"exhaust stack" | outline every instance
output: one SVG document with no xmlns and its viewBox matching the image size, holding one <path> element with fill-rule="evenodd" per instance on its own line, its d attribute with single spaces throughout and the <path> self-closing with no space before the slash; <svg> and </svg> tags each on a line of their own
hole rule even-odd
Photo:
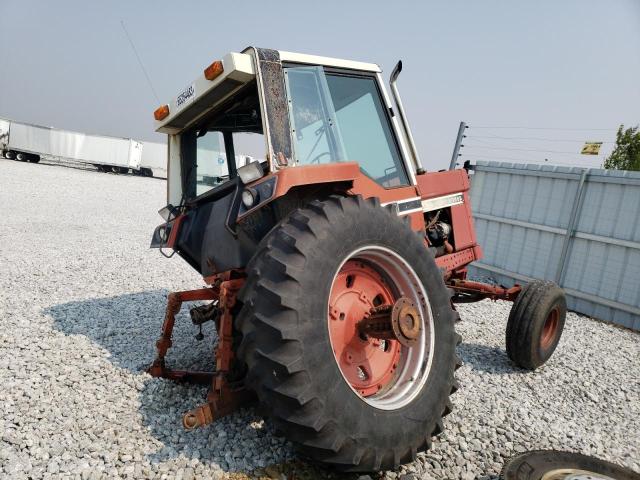
<svg viewBox="0 0 640 480">
<path fill-rule="evenodd" d="M 405 135 L 408 141 L 417 175 L 425 174 L 425 172 L 418 154 L 417 148 L 414 141 L 405 112 L 396 83 L 398 77 L 402 69 L 402 62 L 400 59 L 393 70 L 390 77 L 390 85 Z"/>
</svg>

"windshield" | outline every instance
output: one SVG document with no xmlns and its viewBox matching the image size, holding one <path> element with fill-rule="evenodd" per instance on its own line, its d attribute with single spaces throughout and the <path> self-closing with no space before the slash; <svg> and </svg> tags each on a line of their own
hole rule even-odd
<svg viewBox="0 0 640 480">
<path fill-rule="evenodd" d="M 183 190 L 185 198 L 195 198 L 207 192 L 236 175 L 237 168 L 254 161 L 264 162 L 266 146 L 262 130 L 262 124 L 256 86 L 254 82 L 244 91 L 206 116 L 194 127 L 182 134 L 181 143 L 183 169 Z"/>
<path fill-rule="evenodd" d="M 290 117 L 296 161 L 300 164 L 317 164 L 347 161 L 357 161 L 365 174 L 385 187 L 403 186 L 409 184 L 407 174 L 374 76 L 327 72 L 321 67 L 290 67 L 284 70 L 290 109 Z"/>
</svg>

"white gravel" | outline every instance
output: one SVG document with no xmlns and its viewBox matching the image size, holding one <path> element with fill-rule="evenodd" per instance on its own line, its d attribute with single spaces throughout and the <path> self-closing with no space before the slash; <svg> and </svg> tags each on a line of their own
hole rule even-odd
<svg viewBox="0 0 640 480">
<path fill-rule="evenodd" d="M 99 173 L 87 170 L 0 160 L 0 434 L 0 478 L 241 478 L 260 474 L 280 479 L 283 472 L 295 472 L 296 478 L 324 478 L 327 472 L 294 461 L 291 446 L 274 434 L 253 409 L 245 409 L 196 432 L 185 432 L 180 426 L 181 413 L 203 402 L 207 388 L 186 386 L 152 378 L 140 370 L 153 359 L 168 291 L 202 286 L 201 278 L 180 258 L 168 260 L 148 247 L 153 228 L 161 221 L 156 211 L 164 204 L 165 181 Z M 534 374 L 513 368 L 503 349 L 503 334 L 510 304 L 485 302 L 459 306 L 463 321 L 457 326 L 464 339 L 459 349 L 465 365 L 457 372 L 461 388 L 454 397 L 454 411 L 445 421 L 446 432 L 413 464 L 380 475 L 387 478 L 462 479 L 495 478 L 507 456 L 532 448 L 568 449 L 601 457 L 640 471 L 640 335 L 570 313 L 562 342 L 549 364 Z M 207 326 L 205 341 L 198 343 L 186 313 L 179 317 L 169 360 L 186 366 L 211 364 L 212 327 Z"/>
</svg>

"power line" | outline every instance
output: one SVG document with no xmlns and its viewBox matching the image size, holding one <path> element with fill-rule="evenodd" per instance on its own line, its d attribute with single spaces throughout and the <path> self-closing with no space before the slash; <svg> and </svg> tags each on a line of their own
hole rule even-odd
<svg viewBox="0 0 640 480">
<path fill-rule="evenodd" d="M 580 140 L 560 139 L 554 139 L 535 137 L 513 137 L 497 136 L 467 135 L 466 138 L 471 138 L 482 139 L 480 138 L 489 139 L 517 140 L 531 140 L 538 141 L 559 142 L 563 142 L 580 143 L 585 141 L 584 139 Z M 616 143 L 611 141 L 598 141 L 600 143 L 607 144 Z"/>
<path fill-rule="evenodd" d="M 470 128 L 487 129 L 514 129 L 537 130 L 547 130 L 570 131 L 610 131 L 615 132 L 615 129 L 607 128 L 572 128 L 550 127 L 537 127 L 515 126 L 482 126 L 470 125 Z"/>
<path fill-rule="evenodd" d="M 475 142 L 479 142 L 483 145 L 486 145 L 490 147 L 495 147 L 500 148 L 500 145 L 497 145 L 493 143 L 487 141 L 483 139 L 476 138 L 475 141 Z M 467 146 L 471 148 L 477 145 L 472 144 Z"/>
<path fill-rule="evenodd" d="M 519 151 L 530 152 L 550 153 L 565 154 L 578 155 L 580 152 L 558 151 L 553 150 L 531 149 L 510 148 L 504 147 L 499 147 L 476 145 L 469 145 L 464 148 L 477 148 L 495 150 Z"/>
<path fill-rule="evenodd" d="M 129 42 L 141 68 L 146 78 L 150 88 L 157 101 L 159 105 L 161 102 L 154 88 L 150 78 L 144 66 L 135 46 L 127 30 L 123 20 L 119 21 Z"/>
</svg>

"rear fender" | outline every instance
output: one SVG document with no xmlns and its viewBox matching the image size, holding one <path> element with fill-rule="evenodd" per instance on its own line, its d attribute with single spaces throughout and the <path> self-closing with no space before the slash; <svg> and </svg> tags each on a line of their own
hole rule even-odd
<svg viewBox="0 0 640 480">
<path fill-rule="evenodd" d="M 247 185 L 247 187 L 258 190 L 260 194 L 258 203 L 249 209 L 240 204 L 237 221 L 241 221 L 244 217 L 275 200 L 286 195 L 291 189 L 308 186 L 316 186 L 325 184 L 329 187 L 338 184 L 348 184 L 344 190 L 351 188 L 355 179 L 362 175 L 357 162 L 347 162 L 322 165 L 315 165 L 288 167 L 275 172 Z"/>
</svg>

